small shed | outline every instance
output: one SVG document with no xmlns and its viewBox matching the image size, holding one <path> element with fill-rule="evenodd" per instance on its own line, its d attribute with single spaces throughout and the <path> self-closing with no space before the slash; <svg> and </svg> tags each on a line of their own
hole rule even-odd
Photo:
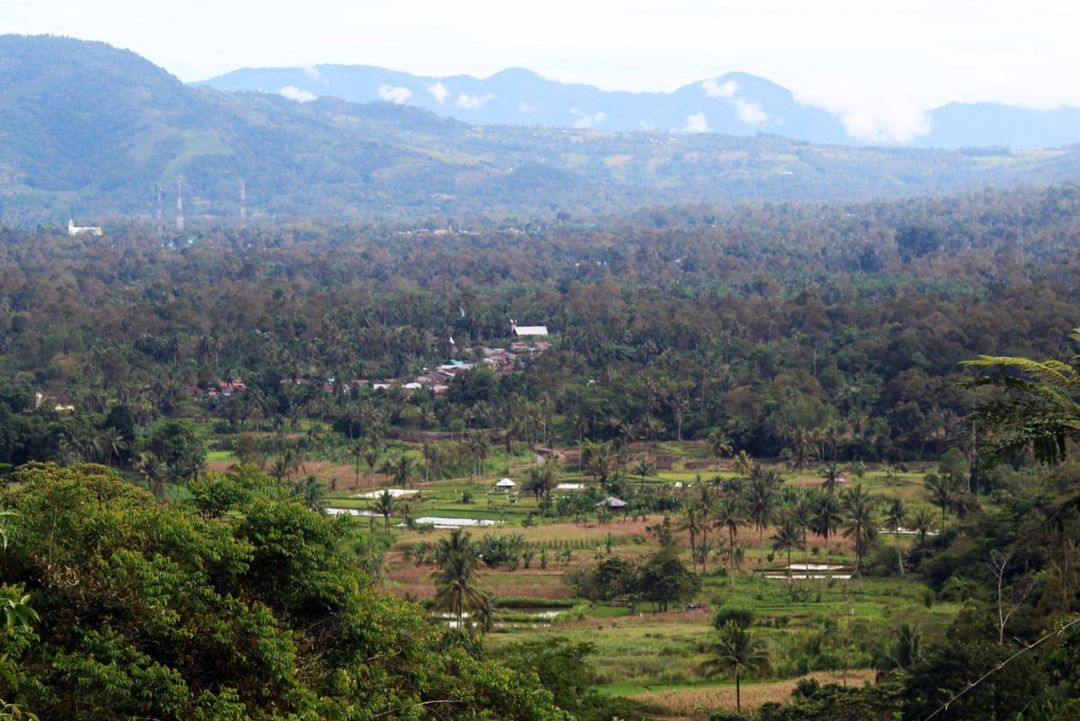
<svg viewBox="0 0 1080 721">
<path fill-rule="evenodd" d="M 626 508 L 628 504 L 624 501 L 613 496 L 610 496 L 595 505 L 598 507 L 603 506 L 615 510 L 621 510 Z"/>
<path fill-rule="evenodd" d="M 517 484 L 509 478 L 503 478 L 495 484 L 496 488 L 508 490 L 513 489 Z"/>
</svg>

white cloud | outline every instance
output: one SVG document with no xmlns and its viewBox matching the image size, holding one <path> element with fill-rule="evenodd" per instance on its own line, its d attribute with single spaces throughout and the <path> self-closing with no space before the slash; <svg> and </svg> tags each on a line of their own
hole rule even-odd
<svg viewBox="0 0 1080 721">
<path fill-rule="evenodd" d="M 906 143 L 930 131 L 930 123 L 925 109 L 897 91 L 894 87 L 863 84 L 848 76 L 838 75 L 820 75 L 814 77 L 804 90 L 795 95 L 798 103 L 824 108 L 840 118 L 847 134 L 855 140 L 873 143 Z"/>
<path fill-rule="evenodd" d="M 683 131 L 690 133 L 699 133 L 708 132 L 709 128 L 706 116 L 704 112 L 700 112 L 688 115 L 686 125 Z"/>
<path fill-rule="evenodd" d="M 735 97 L 740 87 L 738 82 L 733 80 L 728 80 L 719 85 L 715 79 L 709 79 L 702 82 L 701 85 L 706 97 L 730 99 Z"/>
<path fill-rule="evenodd" d="M 518 110 L 523 113 L 527 113 L 534 112 L 535 108 L 534 108 L 528 103 L 524 101 L 520 101 L 518 105 Z"/>
<path fill-rule="evenodd" d="M 304 73 L 308 79 L 325 84 L 328 82 L 326 80 L 316 66 L 303 67 Z"/>
<path fill-rule="evenodd" d="M 310 92 L 294 86 L 286 86 L 276 90 L 277 94 L 283 97 L 302 103 L 310 102 L 316 100 L 318 96 Z"/>
<path fill-rule="evenodd" d="M 482 107 L 496 96 L 490 93 L 484 96 L 463 94 L 459 95 L 455 102 L 456 107 L 464 109 L 478 109 Z"/>
<path fill-rule="evenodd" d="M 741 98 L 734 98 L 733 102 L 735 107 L 738 119 L 744 123 L 754 125 L 760 125 L 765 123 L 769 120 L 769 116 L 764 110 L 758 102 L 745 100 Z"/>
<path fill-rule="evenodd" d="M 378 88 L 378 95 L 381 100 L 399 105 L 404 103 L 411 98 L 412 93 L 409 89 L 402 86 L 392 86 L 385 84 L 381 84 Z"/>
<path fill-rule="evenodd" d="M 451 94 L 451 93 L 441 81 L 439 81 L 431 85 L 427 86 L 427 90 L 434 98 L 439 105 L 443 105 L 445 101 Z"/>
<path fill-rule="evenodd" d="M 606 113 L 599 111 L 593 114 L 589 114 L 581 111 L 575 107 L 571 107 L 571 112 L 576 118 L 573 124 L 573 128 L 590 128 L 602 123 L 607 119 Z"/>
</svg>

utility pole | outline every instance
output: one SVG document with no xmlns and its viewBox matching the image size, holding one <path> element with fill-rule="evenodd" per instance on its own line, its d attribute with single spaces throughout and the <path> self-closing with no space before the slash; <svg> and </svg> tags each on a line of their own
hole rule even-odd
<svg viewBox="0 0 1080 721">
<path fill-rule="evenodd" d="M 177 176 L 177 206 L 176 229 L 178 233 L 183 233 L 185 225 L 182 189 L 183 176 Z"/>
<path fill-rule="evenodd" d="M 161 185 L 158 183 L 156 187 L 157 191 L 157 232 L 160 242 L 164 241 L 163 206 L 162 201 L 163 190 Z"/>
</svg>

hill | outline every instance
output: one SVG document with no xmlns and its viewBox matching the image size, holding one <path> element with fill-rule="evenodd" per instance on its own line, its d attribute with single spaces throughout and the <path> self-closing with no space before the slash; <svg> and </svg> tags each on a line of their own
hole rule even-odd
<svg viewBox="0 0 1080 721">
<path fill-rule="evenodd" d="M 154 219 L 158 185 L 164 186 L 170 206 L 178 174 L 184 176 L 186 210 L 192 223 L 238 216 L 240 180 L 246 183 L 250 219 L 329 216 L 350 219 L 456 218 L 481 214 L 492 216 L 608 213 L 664 203 L 755 200 L 830 201 L 952 192 L 968 189 L 1066 181 L 1080 176 L 1080 149 L 1015 154 L 1003 149 L 971 152 L 811 145 L 770 135 L 747 137 L 711 133 L 611 132 L 592 128 L 556 129 L 468 125 L 418 108 L 386 102 L 356 104 L 329 97 L 301 103 L 276 94 L 229 92 L 187 85 L 139 56 L 102 44 L 55 37 L 1 36 L 0 47 L 0 213 L 9 223 L 76 218 L 88 223 L 117 216 Z M 528 84 L 528 76 L 515 71 L 500 82 Z"/>
<path fill-rule="evenodd" d="M 743 136 L 767 133 L 811 143 L 865 146 L 866 140 L 849 134 L 841 117 L 798 99 L 793 91 L 764 78 L 736 72 L 692 83 L 670 93 L 606 91 L 588 85 L 561 83 L 519 68 L 505 70 L 485 79 L 468 76 L 423 76 L 371 66 L 321 65 L 309 68 L 243 68 L 196 84 L 231 91 L 271 92 L 303 101 L 323 97 L 335 97 L 359 103 L 382 101 L 425 109 L 440 116 L 483 125 L 509 125 L 550 128 L 589 128 L 627 132 L 650 130 L 677 132 L 711 132 Z M 951 103 L 927 112 L 927 131 L 905 143 L 913 147 L 956 149 L 978 146 L 1005 146 L 1020 150 L 1059 147 L 1080 142 L 1080 108 L 1044 111 L 992 103 Z"/>
</svg>

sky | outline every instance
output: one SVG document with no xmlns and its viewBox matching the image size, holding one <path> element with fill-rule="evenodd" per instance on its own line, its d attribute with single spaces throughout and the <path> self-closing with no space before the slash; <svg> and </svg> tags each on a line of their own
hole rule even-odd
<svg viewBox="0 0 1080 721">
<path fill-rule="evenodd" d="M 372 65 L 424 75 L 467 74 L 484 77 L 509 67 L 525 67 L 551 79 L 591 84 L 609 90 L 666 91 L 734 71 L 753 73 L 790 88 L 802 102 L 827 108 L 841 116 L 852 134 L 905 140 L 925 130 L 925 111 L 951 101 L 996 101 L 1042 109 L 1080 104 L 1080 45 L 1075 36 L 1080 23 L 1080 3 L 1073 0 L 583 0 L 381 0 L 185 0 L 171 3 L 143 0 L 0 0 L 0 33 L 52 34 L 102 41 L 137 52 L 186 81 L 206 79 L 240 67 L 306 66 L 329 63 Z"/>
</svg>

